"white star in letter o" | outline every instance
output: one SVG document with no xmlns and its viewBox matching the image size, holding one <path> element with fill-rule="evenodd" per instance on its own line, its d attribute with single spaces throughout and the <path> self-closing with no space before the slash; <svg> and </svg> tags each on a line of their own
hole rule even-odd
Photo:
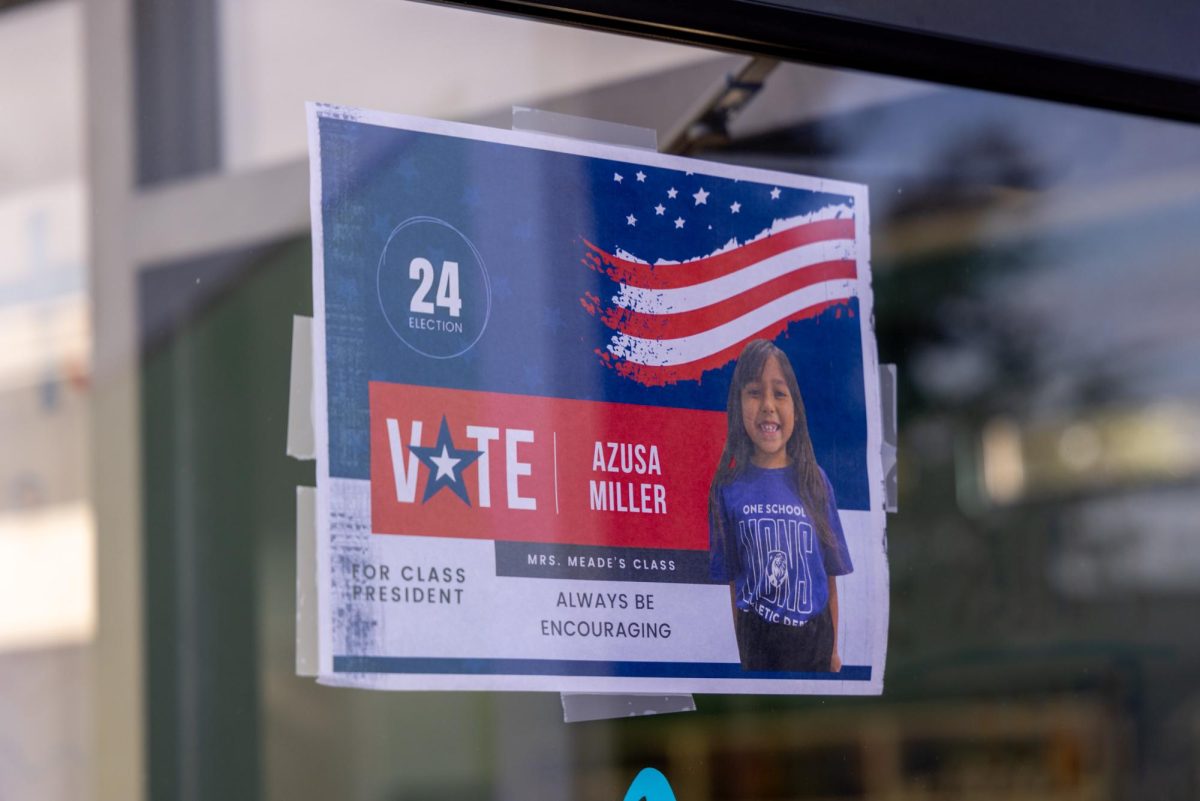
<svg viewBox="0 0 1200 801">
<path fill-rule="evenodd" d="M 437 473 L 435 480 L 448 476 L 454 481 L 456 480 L 454 469 L 461 459 L 449 456 L 447 447 L 443 446 L 441 455 L 430 457 L 430 459 L 437 467 Z"/>
</svg>

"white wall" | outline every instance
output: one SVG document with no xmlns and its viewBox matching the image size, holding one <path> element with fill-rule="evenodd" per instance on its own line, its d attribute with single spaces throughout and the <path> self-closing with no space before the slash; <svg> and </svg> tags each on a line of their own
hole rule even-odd
<svg viewBox="0 0 1200 801">
<path fill-rule="evenodd" d="M 49 0 L 0 12 L 0 197 L 41 184 L 79 179 L 83 172 L 82 158 L 84 137 L 82 7 L 77 1 Z"/>
</svg>

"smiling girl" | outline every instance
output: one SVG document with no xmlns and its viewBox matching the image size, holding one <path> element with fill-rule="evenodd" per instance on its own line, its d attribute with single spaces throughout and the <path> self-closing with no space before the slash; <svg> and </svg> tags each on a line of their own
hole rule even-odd
<svg viewBox="0 0 1200 801">
<path fill-rule="evenodd" d="M 734 369 L 727 408 L 727 438 L 709 494 L 710 540 L 710 572 L 714 580 L 730 583 L 736 636 L 743 669 L 760 671 L 835 672 L 842 668 L 837 648 L 838 607 L 836 578 L 853 570 L 829 480 L 815 459 L 799 387 L 787 356 L 768 340 L 752 340 L 744 349 Z"/>
</svg>

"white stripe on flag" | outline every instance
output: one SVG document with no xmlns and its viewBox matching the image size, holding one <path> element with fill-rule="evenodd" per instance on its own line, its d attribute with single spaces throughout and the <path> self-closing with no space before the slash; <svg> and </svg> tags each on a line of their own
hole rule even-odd
<svg viewBox="0 0 1200 801">
<path fill-rule="evenodd" d="M 646 339 L 625 334 L 615 334 L 606 349 L 615 356 L 637 364 L 649 366 L 670 366 L 690 363 L 719 352 L 744 340 L 808 307 L 835 300 L 846 300 L 856 296 L 856 280 L 836 279 L 800 289 L 757 308 L 738 318 L 698 334 L 674 339 Z"/>
<path fill-rule="evenodd" d="M 650 314 L 664 314 L 686 312 L 712 305 L 779 277 L 811 265 L 831 261 L 856 259 L 854 240 L 830 240 L 801 246 L 752 264 L 734 272 L 706 282 L 670 289 L 651 290 L 622 284 L 619 293 L 611 299 L 616 306 L 638 312 Z"/>
</svg>

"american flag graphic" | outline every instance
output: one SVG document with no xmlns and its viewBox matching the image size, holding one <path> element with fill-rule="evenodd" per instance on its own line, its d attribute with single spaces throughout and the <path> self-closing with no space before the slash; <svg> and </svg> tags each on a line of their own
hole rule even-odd
<svg viewBox="0 0 1200 801">
<path fill-rule="evenodd" d="M 854 314 L 850 302 L 858 293 L 857 252 L 854 207 L 842 201 L 812 209 L 813 192 L 671 172 L 657 177 L 640 170 L 629 178 L 617 172 L 603 204 L 623 219 L 628 231 L 622 231 L 635 247 L 662 253 L 664 239 L 676 253 L 690 249 L 697 255 L 680 260 L 658 257 L 652 262 L 614 242 L 608 248 L 585 238 L 584 264 L 612 280 L 612 294 L 585 293 L 581 305 L 613 331 L 608 343 L 596 353 L 603 362 L 626 377 L 649 387 L 699 380 L 703 373 L 733 362 L 749 339 L 779 337 L 790 324 L 834 309 L 834 314 Z M 631 182 L 633 192 L 623 192 L 625 181 Z M 796 214 L 788 213 L 804 206 L 812 210 Z M 726 236 L 723 244 L 713 248 L 714 240 Z"/>
</svg>

